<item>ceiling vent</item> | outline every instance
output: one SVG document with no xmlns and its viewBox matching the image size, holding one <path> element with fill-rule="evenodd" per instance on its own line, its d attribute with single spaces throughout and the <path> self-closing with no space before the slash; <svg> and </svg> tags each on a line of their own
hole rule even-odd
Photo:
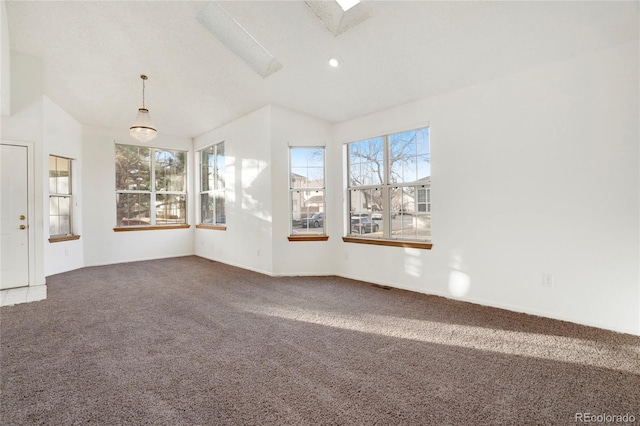
<svg viewBox="0 0 640 426">
<path fill-rule="evenodd" d="M 264 78 L 281 69 L 282 65 L 256 40 L 227 12 L 216 2 L 209 2 L 207 6 L 197 15 L 197 19 L 203 26 L 226 46 L 243 60 L 258 74 Z"/>
</svg>

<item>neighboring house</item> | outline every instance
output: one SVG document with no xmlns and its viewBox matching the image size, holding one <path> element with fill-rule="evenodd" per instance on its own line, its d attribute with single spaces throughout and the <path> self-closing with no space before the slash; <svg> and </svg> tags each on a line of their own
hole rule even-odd
<svg viewBox="0 0 640 426">
<path fill-rule="evenodd" d="M 416 190 L 413 192 L 407 192 L 397 191 L 391 194 L 390 207 L 391 211 L 395 213 L 405 212 L 410 214 L 431 212 L 431 176 L 416 181 L 416 186 L 410 187 Z M 360 214 L 384 211 L 384 204 L 381 197 L 371 196 L 364 192 L 353 192 L 350 205 L 359 207 L 353 209 L 352 213 L 356 214 Z"/>
<path fill-rule="evenodd" d="M 323 201 L 322 196 L 312 195 L 305 198 L 306 193 L 302 191 L 298 192 L 294 190 L 291 195 L 292 198 L 291 203 L 294 224 L 299 224 L 303 220 L 315 213 L 321 212 L 323 207 Z M 308 180 L 303 176 L 294 173 L 292 176 L 292 184 L 294 188 L 302 188 L 315 187 L 318 182 L 317 180 Z"/>
</svg>

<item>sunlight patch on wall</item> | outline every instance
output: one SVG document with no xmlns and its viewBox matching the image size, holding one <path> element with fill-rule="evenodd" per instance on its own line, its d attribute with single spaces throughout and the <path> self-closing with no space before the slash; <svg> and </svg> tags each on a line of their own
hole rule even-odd
<svg viewBox="0 0 640 426">
<path fill-rule="evenodd" d="M 423 262 L 420 258 L 421 250 L 416 249 L 412 248 L 405 248 L 404 251 L 405 254 L 404 259 L 404 265 L 405 273 L 413 277 L 422 277 Z"/>
<path fill-rule="evenodd" d="M 449 275 L 449 290 L 452 295 L 456 297 L 464 297 L 469 292 L 470 286 L 470 279 L 469 275 L 463 272 L 459 271 L 451 271 Z"/>
<path fill-rule="evenodd" d="M 242 206 L 242 210 L 249 211 L 253 214 L 251 215 L 268 222 L 272 222 L 272 217 L 270 213 L 270 209 L 266 207 L 266 199 L 269 195 L 265 192 L 269 190 L 260 186 L 259 177 L 264 172 L 268 164 L 264 161 L 253 159 L 242 159 L 242 166 L 240 172 L 241 176 Z"/>
<path fill-rule="evenodd" d="M 235 157 L 226 156 L 225 161 L 225 198 L 229 203 L 234 204 L 236 200 L 236 196 L 235 191 L 230 188 L 236 188 L 236 161 Z"/>
<path fill-rule="evenodd" d="M 470 276 L 465 271 L 466 268 L 464 264 L 462 255 L 458 253 L 452 253 L 449 265 L 451 269 L 449 276 L 448 288 L 450 293 L 455 297 L 463 297 L 468 294 L 470 287 Z"/>
<path fill-rule="evenodd" d="M 242 176 L 242 188 L 246 189 L 252 186 L 259 175 L 263 172 L 266 167 L 266 163 L 262 161 L 254 159 L 242 159 L 242 166 L 241 170 Z"/>
</svg>

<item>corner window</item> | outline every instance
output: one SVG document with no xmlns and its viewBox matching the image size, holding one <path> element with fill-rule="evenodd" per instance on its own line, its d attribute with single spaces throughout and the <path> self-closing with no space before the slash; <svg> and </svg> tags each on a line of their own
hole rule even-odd
<svg viewBox="0 0 640 426">
<path fill-rule="evenodd" d="M 144 227 L 153 225 L 157 226 L 186 225 L 187 221 L 186 202 L 187 151 L 161 149 L 138 146 L 115 144 L 116 185 L 116 219 L 117 227 Z"/>
<path fill-rule="evenodd" d="M 346 226 L 348 235 L 361 238 L 385 240 L 401 240 L 431 243 L 431 169 L 429 128 L 422 128 L 346 144 L 348 180 L 347 197 L 349 215 Z"/>
<path fill-rule="evenodd" d="M 226 222 L 225 203 L 225 150 L 224 141 L 199 151 L 200 167 L 200 209 L 199 224 L 204 225 L 225 226 Z"/>
<path fill-rule="evenodd" d="M 72 213 L 73 208 L 72 181 L 72 160 L 68 158 L 53 155 L 49 155 L 49 234 L 51 239 L 58 239 L 71 236 L 73 235 Z"/>
<path fill-rule="evenodd" d="M 326 235 L 325 220 L 325 147 L 290 147 L 290 157 L 289 189 L 290 197 L 290 235 L 295 237 L 316 236 Z"/>
</svg>

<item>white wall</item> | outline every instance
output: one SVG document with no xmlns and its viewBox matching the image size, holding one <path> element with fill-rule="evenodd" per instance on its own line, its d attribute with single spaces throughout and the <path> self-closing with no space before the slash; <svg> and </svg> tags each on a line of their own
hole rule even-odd
<svg viewBox="0 0 640 426">
<path fill-rule="evenodd" d="M 200 256 L 272 275 L 324 275 L 333 273 L 332 252 L 329 242 L 288 242 L 289 220 L 288 164 L 289 146 L 327 146 L 328 152 L 334 148 L 330 146 L 332 126 L 321 120 L 271 104 L 197 138 L 194 142 L 195 151 L 224 140 L 226 157 L 226 206 L 227 230 L 196 229 L 195 252 Z M 339 180 L 331 177 L 332 184 L 339 184 Z M 329 200 L 328 205 L 335 201 Z"/>
<path fill-rule="evenodd" d="M 344 276 L 561 319 L 640 335 L 639 216 L 640 211 L 638 42 L 634 42 L 390 109 L 335 126 L 336 144 L 414 127 L 430 121 L 432 142 L 433 249 L 429 251 L 350 244 L 343 244 L 337 272 Z M 541 286 L 542 273 L 553 273 L 553 288 Z M 341 163 L 334 161 L 329 174 L 341 174 Z"/>
<path fill-rule="evenodd" d="M 84 166 L 82 171 L 83 217 L 83 233 L 85 266 L 90 266 L 189 255 L 193 254 L 193 226 L 189 229 L 177 229 L 116 232 L 112 229 L 116 226 L 115 163 L 115 143 L 140 144 L 128 135 L 128 129 L 116 129 L 91 126 L 82 126 L 82 157 Z M 178 138 L 161 134 L 145 146 L 189 150 L 188 175 L 193 167 L 192 140 L 188 138 Z M 193 198 L 189 197 L 189 223 L 193 224 Z M 189 194 L 192 194 L 193 182 L 189 177 Z"/>
<path fill-rule="evenodd" d="M 2 117 L 2 139 L 19 142 L 26 142 L 33 151 L 34 169 L 30 171 L 30 176 L 34 181 L 34 193 L 30 203 L 33 207 L 34 213 L 30 218 L 29 229 L 33 232 L 35 280 L 32 284 L 45 284 L 45 276 L 79 268 L 84 265 L 82 240 L 53 243 L 49 243 L 48 190 L 48 158 L 50 154 L 58 155 L 74 158 L 74 198 L 76 203 L 82 203 L 82 193 L 79 183 L 82 172 L 81 149 L 81 125 L 57 105 L 44 95 L 44 67 L 41 59 L 27 55 L 14 53 L 11 58 L 11 111 L 14 115 Z M 82 214 L 78 207 L 73 210 L 74 233 L 82 233 Z"/>
<path fill-rule="evenodd" d="M 213 130 L 194 139 L 194 151 L 219 142 L 225 141 L 226 169 L 226 231 L 203 229 L 195 229 L 195 253 L 200 256 L 264 273 L 271 274 L 273 270 L 272 243 L 271 163 L 270 128 L 271 106 L 266 106 L 219 128 Z"/>
<path fill-rule="evenodd" d="M 23 55 L 12 55 L 11 117 L 2 117 L 2 138 L 29 141 L 35 145 L 35 183 L 36 277 L 43 284 L 45 274 L 79 267 L 193 254 L 269 274 L 334 274 L 636 334 L 640 334 L 640 185 L 638 45 L 637 41 L 419 101 L 332 126 L 311 117 L 275 106 L 265 107 L 192 140 L 161 135 L 150 146 L 190 150 L 188 170 L 195 172 L 194 151 L 224 140 L 227 159 L 227 231 L 188 229 L 115 233 L 114 142 L 133 143 L 126 130 L 81 126 L 81 146 L 78 151 L 78 123 L 43 96 L 42 61 Z M 343 243 L 344 189 L 342 143 L 425 125 L 431 125 L 432 146 L 433 250 L 419 250 Z M 288 144 L 318 145 L 327 142 L 327 242 L 288 243 Z M 46 247 L 45 158 L 56 151 L 79 159 L 81 239 L 74 247 L 84 253 L 67 256 L 54 245 Z M 194 174 L 190 172 L 189 224 L 196 224 Z M 541 273 L 553 273 L 554 288 L 542 287 Z"/>
<path fill-rule="evenodd" d="M 10 96 L 11 92 L 10 83 L 11 58 L 10 51 L 10 44 L 8 24 L 5 1 L 1 1 L 0 4 L 0 115 L 5 116 L 10 116 Z"/>
<path fill-rule="evenodd" d="M 82 206 L 83 206 L 81 179 L 83 175 L 82 144 L 82 127 L 79 122 L 72 117 L 56 104 L 45 96 L 43 100 L 43 156 L 42 160 L 44 169 L 43 174 L 43 205 L 45 213 L 44 222 L 44 271 L 46 276 L 80 268 L 84 266 L 84 250 Z M 49 155 L 54 155 L 72 158 L 72 192 L 73 196 L 72 217 L 73 234 L 82 236 L 79 240 L 65 241 L 52 243 L 48 241 L 48 207 L 49 203 L 48 162 Z"/>
<path fill-rule="evenodd" d="M 32 56 L 12 53 L 10 62 L 11 108 L 12 116 L 1 116 L 1 134 L 2 140 L 23 143 L 27 146 L 33 159 L 33 169 L 29 173 L 29 178 L 33 180 L 33 194 L 30 194 L 29 225 L 31 247 L 30 248 L 30 285 L 45 285 L 44 254 L 44 236 L 48 229 L 48 223 L 45 228 L 45 212 L 43 208 L 43 187 L 42 183 L 44 174 L 42 136 L 43 98 L 43 65 L 40 59 Z"/>
<path fill-rule="evenodd" d="M 335 273 L 333 260 L 335 249 L 341 236 L 339 232 L 331 232 L 328 241 L 303 242 L 299 241 L 293 242 L 288 241 L 290 230 L 289 169 L 289 146 L 326 146 L 325 157 L 335 157 L 333 150 L 339 151 L 332 142 L 332 126 L 328 123 L 312 117 L 274 105 L 271 109 L 271 148 L 273 211 L 273 274 L 278 275 L 326 275 Z M 329 229 L 337 229 L 335 225 L 341 223 L 341 217 L 326 216 L 325 223 L 329 235 Z M 341 198 L 334 197 L 337 191 L 331 191 L 326 202 L 327 209 L 341 204 Z M 327 187 L 339 187 L 341 181 L 339 175 L 326 175 Z"/>
</svg>

